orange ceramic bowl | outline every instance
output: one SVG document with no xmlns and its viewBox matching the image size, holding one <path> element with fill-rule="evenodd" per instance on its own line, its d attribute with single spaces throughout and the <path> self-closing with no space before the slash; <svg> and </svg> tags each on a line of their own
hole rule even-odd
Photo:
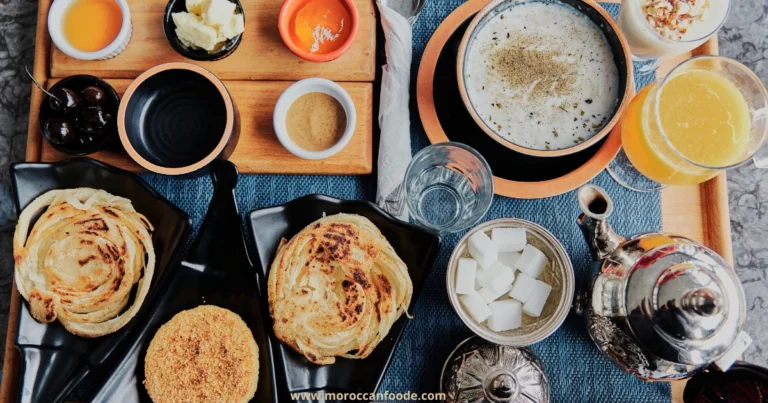
<svg viewBox="0 0 768 403">
<path fill-rule="evenodd" d="M 282 6 L 279 14 L 278 23 L 279 32 L 282 39 L 286 46 L 295 54 L 303 59 L 315 62 L 324 62 L 333 60 L 339 57 L 349 49 L 355 38 L 358 30 L 359 20 L 358 10 L 353 0 L 339 0 L 349 13 L 351 20 L 351 33 L 345 42 L 338 48 L 331 52 L 322 54 L 312 53 L 302 50 L 298 45 L 291 34 L 292 24 L 299 10 L 311 0 L 285 0 Z"/>
</svg>

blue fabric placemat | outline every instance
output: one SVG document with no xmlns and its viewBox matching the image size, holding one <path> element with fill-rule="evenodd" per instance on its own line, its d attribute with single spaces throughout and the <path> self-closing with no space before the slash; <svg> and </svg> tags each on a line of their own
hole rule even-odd
<svg viewBox="0 0 768 403">
<path fill-rule="evenodd" d="M 411 392 L 438 392 L 440 373 L 445 359 L 455 346 L 471 334 L 453 311 L 446 295 L 444 276 L 448 259 L 462 232 L 445 237 L 435 266 L 413 310 L 416 319 L 409 322 L 380 390 L 396 393 Z M 624 373 L 603 357 L 588 337 L 582 320 L 571 313 L 561 329 L 545 340 L 531 347 L 542 360 L 549 378 L 553 402 L 670 402 L 670 387 L 664 383 L 643 383 Z M 236 191 L 241 212 L 245 213 L 253 209 L 280 204 L 307 194 L 320 193 L 345 199 L 375 199 L 375 177 L 242 175 Z M 547 228 L 561 240 L 572 260 L 576 274 L 577 289 L 584 287 L 588 280 L 587 270 L 590 259 L 586 245 L 575 223 L 579 213 L 574 191 L 560 196 L 538 200 L 517 200 L 496 196 L 487 216 L 487 220 L 503 217 L 518 217 L 530 220 Z M 628 234 L 659 230 L 661 226 L 660 195 L 635 193 L 621 187 L 603 172 L 593 182 L 605 188 L 615 201 L 616 207 L 611 223 L 619 233 Z M 212 186 L 208 178 L 182 180 L 154 175 L 142 175 L 152 186 L 188 213 L 194 221 L 196 231 L 202 220 L 212 193 Z M 418 65 L 424 49 L 433 32 L 446 16 L 464 2 L 457 0 L 432 0 L 427 3 L 414 27 L 414 52 L 412 79 L 416 80 Z M 429 143 L 412 99 L 411 105 L 412 143 L 414 153 Z M 603 4 L 614 17 L 618 12 L 618 4 Z M 646 76 L 644 82 L 637 82 L 638 89 L 654 78 Z M 379 55 L 383 45 L 379 42 Z"/>
</svg>

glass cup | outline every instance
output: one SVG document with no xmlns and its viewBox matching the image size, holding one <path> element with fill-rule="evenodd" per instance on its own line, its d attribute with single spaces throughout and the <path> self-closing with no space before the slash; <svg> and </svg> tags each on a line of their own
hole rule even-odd
<svg viewBox="0 0 768 403">
<path fill-rule="evenodd" d="M 768 167 L 768 158 L 758 155 L 768 136 L 768 92 L 758 77 L 744 65 L 734 60 L 717 56 L 701 56 L 685 61 L 671 71 L 667 77 L 649 85 L 637 94 L 628 107 L 620 124 L 623 149 L 608 167 L 609 173 L 622 185 L 637 191 L 656 191 L 667 185 L 693 185 L 707 181 L 722 171 L 732 168 L 752 159 L 758 167 Z"/>
<path fill-rule="evenodd" d="M 668 10 L 675 10 L 675 7 L 686 7 L 690 9 L 689 3 L 658 0 L 622 0 L 619 15 L 619 25 L 628 42 L 634 61 L 643 63 L 638 70 L 641 74 L 653 73 L 661 62 L 662 58 L 676 56 L 689 52 L 698 47 L 718 32 L 726 20 L 730 7 L 730 0 L 697 0 L 708 5 L 702 19 L 687 19 L 692 21 L 684 36 L 679 39 L 673 38 L 663 35 L 655 28 L 650 25 L 656 20 L 649 16 L 647 10 L 653 7 L 665 7 L 669 4 Z M 680 10 L 679 14 L 683 16 L 691 10 Z"/>
<path fill-rule="evenodd" d="M 485 215 L 491 203 L 494 191 L 493 178 L 490 167 L 484 158 L 475 150 L 463 144 L 454 142 L 447 142 L 431 145 L 421 150 L 414 156 L 407 169 L 404 181 L 407 205 L 411 214 L 419 224 L 443 233 L 457 232 L 474 225 Z"/>
</svg>

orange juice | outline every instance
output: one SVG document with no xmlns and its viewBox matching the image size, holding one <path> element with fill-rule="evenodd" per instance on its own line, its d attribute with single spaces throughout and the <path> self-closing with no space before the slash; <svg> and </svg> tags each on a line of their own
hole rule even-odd
<svg viewBox="0 0 768 403">
<path fill-rule="evenodd" d="M 113 0 L 75 0 L 64 14 L 63 25 L 64 34 L 68 42 L 76 49 L 86 52 L 94 52 L 105 48 L 115 40 L 121 29 L 123 16 L 119 5 Z"/>
<path fill-rule="evenodd" d="M 647 87 L 636 95 L 623 118 L 621 129 L 624 150 L 634 167 L 648 178 L 663 184 L 678 185 L 702 183 L 716 175 L 720 170 L 743 161 L 750 145 L 751 125 L 750 108 L 741 92 L 730 80 L 713 71 L 695 69 L 678 74 L 666 80 L 663 85 L 658 84 Z"/>
</svg>

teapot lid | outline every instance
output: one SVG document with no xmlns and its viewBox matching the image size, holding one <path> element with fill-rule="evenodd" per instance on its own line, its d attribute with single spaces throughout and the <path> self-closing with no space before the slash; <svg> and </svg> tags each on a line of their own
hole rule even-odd
<svg viewBox="0 0 768 403">
<path fill-rule="evenodd" d="M 541 362 L 529 349 L 494 344 L 477 336 L 473 336 L 460 343 L 449 356 L 443 368 L 440 383 L 441 392 L 446 394 L 446 403 L 462 403 L 466 402 L 483 403 L 509 403 L 516 402 L 545 403 L 549 401 L 549 384 Z"/>
<path fill-rule="evenodd" d="M 625 291 L 626 315 L 629 327 L 642 345 L 660 357 L 673 362 L 692 365 L 700 365 L 714 362 L 726 353 L 736 340 L 743 326 L 746 313 L 743 289 L 733 269 L 715 252 L 686 238 L 661 234 L 651 234 L 634 240 L 645 252 L 632 266 L 628 275 Z"/>
</svg>

